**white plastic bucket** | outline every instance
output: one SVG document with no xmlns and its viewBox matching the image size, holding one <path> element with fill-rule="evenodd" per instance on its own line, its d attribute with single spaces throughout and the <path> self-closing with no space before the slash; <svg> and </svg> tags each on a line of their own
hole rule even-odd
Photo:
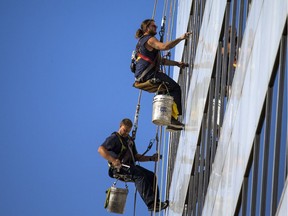
<svg viewBox="0 0 288 216">
<path fill-rule="evenodd" d="M 169 125 L 171 122 L 171 118 L 173 101 L 173 97 L 168 95 L 155 95 L 153 101 L 153 105 L 152 122 L 157 125 Z"/>
<path fill-rule="evenodd" d="M 128 193 L 128 188 L 117 188 L 113 186 L 110 189 L 110 193 L 109 200 L 107 208 L 107 211 L 110 212 L 121 214 L 123 214 L 125 209 L 126 201 Z"/>
</svg>

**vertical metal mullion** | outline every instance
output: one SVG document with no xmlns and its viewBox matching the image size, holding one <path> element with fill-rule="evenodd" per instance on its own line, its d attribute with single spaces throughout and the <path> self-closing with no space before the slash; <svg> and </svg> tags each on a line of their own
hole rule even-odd
<svg viewBox="0 0 288 216">
<path fill-rule="evenodd" d="M 277 207 L 278 182 L 279 176 L 279 166 L 280 150 L 281 142 L 282 122 L 283 100 L 283 96 L 285 77 L 285 51 L 284 49 L 286 48 L 284 39 L 282 37 L 280 49 L 279 72 L 278 86 L 276 110 L 276 125 L 275 130 L 274 151 L 274 165 L 272 179 L 272 193 L 271 212 L 273 216 L 276 213 Z"/>
<path fill-rule="evenodd" d="M 194 203 L 196 203 L 196 196 L 194 196 L 195 192 L 194 189 L 195 191 L 194 183 L 195 179 L 194 175 L 191 175 L 191 176 L 189 184 L 189 198 L 191 193 L 192 201 L 191 199 L 191 203 L 192 204 L 188 203 L 188 208 L 187 212 L 189 216 L 192 215 L 193 209 L 195 208 Z"/>
<path fill-rule="evenodd" d="M 259 160 L 260 142 L 260 135 L 258 134 L 257 133 L 254 140 L 253 155 L 253 173 L 252 186 L 251 203 L 250 214 L 251 216 L 255 216 L 256 212 L 256 207 L 257 189 L 258 180 L 259 164 Z"/>
<path fill-rule="evenodd" d="M 213 132 L 212 151 L 212 159 L 214 162 L 214 158 L 216 153 L 216 137 L 218 137 L 218 133 L 217 120 L 219 116 L 218 115 L 219 97 L 220 87 L 221 61 L 221 49 L 222 45 L 220 41 L 218 45 L 217 56 L 216 69 L 215 73 L 216 81 L 215 88 L 214 107 L 214 113 L 213 118 L 214 116 L 213 123 Z M 221 102 L 220 105 L 222 106 Z"/>
<path fill-rule="evenodd" d="M 284 167 L 284 171 L 285 169 L 286 171 L 286 174 L 284 174 L 284 178 L 285 180 L 288 176 L 288 124 L 286 123 L 287 130 L 286 137 L 286 169 Z M 285 79 L 288 79 L 288 75 L 287 78 Z"/>
<path fill-rule="evenodd" d="M 190 38 L 188 41 L 188 45 L 189 49 L 188 47 L 189 54 L 188 57 L 189 55 L 188 61 L 189 65 L 188 69 L 189 75 L 189 87 L 190 85 L 190 81 L 192 76 L 193 62 L 193 38 Z M 191 14 L 189 20 L 189 31 L 191 32 L 193 28 L 192 29 L 193 25 L 193 17 Z"/>
<path fill-rule="evenodd" d="M 197 15 L 196 10 L 196 1 L 193 1 L 192 6 L 194 10 L 193 11 L 193 32 L 192 36 L 193 44 L 193 60 L 192 60 L 194 64 L 194 62 L 195 57 L 197 42 L 197 36 L 196 19 Z"/>
<path fill-rule="evenodd" d="M 245 0 L 246 2 L 246 8 L 245 6 L 244 10 L 245 8 L 243 16 L 244 15 L 245 15 L 245 19 L 247 23 L 247 19 L 249 11 L 249 0 Z"/>
<path fill-rule="evenodd" d="M 233 64 L 235 56 L 235 35 L 236 37 L 235 31 L 236 19 L 236 15 L 237 5 L 236 0 L 233 0 L 233 4 L 232 19 L 232 23 L 230 35 L 230 51 L 229 55 L 228 72 L 228 82 L 227 80 L 228 85 L 228 89 L 230 89 L 232 84 L 232 81 L 234 76 L 233 68 Z M 228 96 L 229 98 L 229 95 Z"/>
<path fill-rule="evenodd" d="M 209 132 L 211 144 L 211 160 L 210 162 L 211 166 L 210 166 L 211 168 L 214 161 L 214 158 L 216 150 L 216 144 L 214 136 L 214 131 L 210 130 Z M 212 106 L 212 110 L 211 115 L 214 116 L 215 109 L 215 107 L 213 111 L 213 107 L 215 106 L 213 103 L 213 98 L 215 91 L 214 92 L 215 86 L 215 80 L 213 77 L 210 82 L 210 88 L 213 90 L 211 91 L 212 97 L 212 104 L 209 105 Z M 211 129 L 213 129 L 214 128 L 212 124 L 211 125 Z M 214 125 L 216 123 L 212 121 Z"/>
<path fill-rule="evenodd" d="M 250 7 L 252 2 L 252 0 L 248 0 L 247 9 L 247 18 L 248 16 L 250 11 Z M 246 18 L 246 20 L 247 20 L 247 19 Z"/>
<path fill-rule="evenodd" d="M 186 102 L 188 100 L 186 100 L 188 97 L 188 88 L 189 90 L 188 86 L 189 80 L 187 77 L 188 73 L 187 75 L 187 69 L 185 68 L 181 69 L 180 67 L 180 71 L 182 72 L 183 80 L 183 84 L 182 89 L 184 86 L 184 89 L 182 90 L 184 94 L 185 98 L 184 98 Z M 187 43 L 184 47 L 183 58 L 182 62 L 187 62 L 188 56 L 188 50 Z M 186 107 L 185 105 L 184 107 Z"/>
<path fill-rule="evenodd" d="M 202 0 L 198 0 L 198 21 L 200 29 L 199 27 L 199 32 L 200 34 L 200 30 L 202 23 L 202 17 L 201 19 L 202 11 Z"/>
<path fill-rule="evenodd" d="M 286 138 L 286 169 L 283 170 L 286 170 L 286 174 L 284 174 L 284 178 L 285 180 L 288 176 L 288 125 L 286 125 L 287 129 Z"/>
<path fill-rule="evenodd" d="M 194 177 L 191 176 L 189 184 L 188 196 L 187 207 L 187 211 L 186 209 L 187 214 L 185 215 L 191 215 L 192 209 L 193 198 L 194 200 L 195 198 L 194 193 L 193 193 Z"/>
<path fill-rule="evenodd" d="M 285 180 L 288 176 L 288 125 L 286 121 L 287 132 L 286 135 L 286 162 L 284 166 L 284 183 L 285 181 Z M 286 62 L 286 82 L 287 88 L 286 90 L 288 91 L 288 72 L 287 74 L 288 70 L 288 62 Z M 287 54 L 288 50 L 287 43 L 287 37 L 288 29 L 284 38 L 286 45 L 286 47 L 285 54 L 287 60 Z M 287 93 L 287 104 L 288 102 L 288 92 Z M 285 159 L 284 160 L 285 162 Z"/>
<path fill-rule="evenodd" d="M 242 43 L 243 27 L 244 7 L 244 0 L 240 0 L 240 7 L 239 16 L 240 14 L 239 18 L 238 29 L 237 46 L 237 52 L 236 56 L 238 60 L 239 53 L 239 49 Z"/>
<path fill-rule="evenodd" d="M 242 204 L 242 215 L 245 216 L 247 211 L 247 201 L 248 185 L 248 177 L 244 176 L 242 188 L 242 202 L 241 200 Z"/>
<path fill-rule="evenodd" d="M 261 190 L 261 194 L 260 199 L 261 197 L 260 210 L 260 215 L 265 215 L 265 209 L 267 186 L 268 167 L 269 153 L 270 134 L 271 126 L 271 117 L 273 94 L 273 88 L 269 87 L 268 86 L 266 101 L 266 113 L 265 111 L 266 121 L 265 135 L 264 142 L 264 153 L 262 169 L 262 182 L 261 186 L 262 186 Z"/>
<path fill-rule="evenodd" d="M 209 137 L 209 141 L 207 140 L 209 143 L 210 147 L 209 152 L 210 150 L 209 163 L 209 177 L 211 172 L 212 171 L 213 157 L 213 137 L 211 140 L 211 136 L 213 136 L 212 131 L 213 126 L 212 125 L 212 119 L 211 117 L 210 130 L 208 131 Z M 215 86 L 215 80 L 213 77 L 210 82 L 211 94 L 212 99 L 212 103 L 208 105 L 212 107 L 212 109 L 210 113 L 211 116 L 213 116 L 213 98 Z"/>
<path fill-rule="evenodd" d="M 200 22 L 202 26 L 202 24 L 203 19 L 205 8 L 205 2 L 206 4 L 205 0 L 202 0 L 201 3 L 201 9 Z"/>
<path fill-rule="evenodd" d="M 204 10 L 205 12 L 206 4 L 206 0 L 203 0 L 204 4 Z M 204 18 L 204 13 L 203 16 Z"/>
<path fill-rule="evenodd" d="M 198 189 L 198 215 L 201 215 L 202 211 L 203 193 L 203 185 L 204 164 L 205 146 L 206 141 L 205 138 L 206 138 L 205 133 L 205 126 L 207 117 L 207 113 L 204 113 L 202 121 L 201 139 L 200 152 L 201 159 L 200 160 L 199 180 Z"/>
<path fill-rule="evenodd" d="M 194 15 L 196 19 L 196 27 L 197 33 L 196 31 L 197 41 L 199 37 L 199 32 L 200 28 L 199 23 L 199 18 L 198 14 L 199 10 L 198 1 L 197 0 L 193 0 L 195 1 L 195 14 Z"/>
<path fill-rule="evenodd" d="M 186 79 L 186 87 L 187 97 L 185 98 L 188 98 L 188 95 L 190 83 L 190 77 L 188 71 L 189 73 L 189 68 L 187 67 L 183 68 L 185 69 L 181 69 L 184 71 Z M 186 50 L 185 61 L 184 61 L 185 63 L 189 62 L 189 58 L 190 54 L 189 49 L 189 43 L 187 43 L 186 47 L 185 45 Z"/>
<path fill-rule="evenodd" d="M 188 207 L 186 203 L 184 206 L 184 207 L 182 216 L 187 216 L 188 215 L 187 212 Z"/>
<path fill-rule="evenodd" d="M 211 81 L 209 91 L 208 111 L 207 114 L 208 114 L 207 121 L 207 125 L 206 134 L 207 138 L 205 139 L 206 143 L 205 142 L 206 146 L 205 163 L 204 181 L 204 194 L 206 194 L 207 189 L 208 185 L 208 181 L 210 174 L 210 167 L 209 169 L 210 163 L 210 133 L 211 129 L 212 113 L 213 98 L 212 89 L 212 79 Z"/>
<path fill-rule="evenodd" d="M 230 2 L 227 2 L 225 16 L 225 20 L 224 35 L 224 39 L 223 46 L 224 44 L 223 61 L 222 67 L 221 84 L 221 106 L 222 104 L 220 111 L 221 111 L 220 114 L 221 118 L 220 119 L 220 125 L 224 124 L 223 123 L 224 113 L 224 100 L 226 89 L 226 84 L 227 66 L 227 62 L 228 44 L 228 38 L 229 22 L 230 6 Z"/>
<path fill-rule="evenodd" d="M 195 178 L 193 187 L 194 193 L 195 194 L 197 194 L 197 191 L 196 191 L 198 184 L 198 176 L 199 160 L 199 146 L 197 145 L 196 149 L 196 153 L 194 161 L 194 178 Z M 193 215 L 196 215 L 196 204 L 197 200 L 196 197 L 198 196 L 194 196 L 193 203 Z"/>
<path fill-rule="evenodd" d="M 284 181 L 288 176 L 288 125 L 286 121 L 287 132 L 286 135 L 286 169 L 285 168 L 284 167 L 284 171 L 285 173 L 285 169 L 286 171 L 286 175 L 284 174 Z M 287 86 L 286 85 L 287 104 L 288 102 L 288 62 L 286 62 L 286 59 L 285 61 L 286 63 L 286 84 Z M 286 58 L 284 58 L 287 59 L 288 52 L 287 39 L 288 32 L 288 28 L 286 28 L 286 32 L 284 38 L 284 39 L 286 46 L 285 54 Z M 288 17 L 286 20 L 286 25 L 287 23 L 286 27 L 288 24 Z"/>
<path fill-rule="evenodd" d="M 194 2 L 194 24 L 195 24 L 194 28 L 195 30 L 195 34 L 194 34 L 196 38 L 196 42 L 197 42 L 198 34 L 198 11 L 197 2 L 196 0 L 192 1 Z"/>
<path fill-rule="evenodd" d="M 203 4 L 202 0 L 199 0 L 199 25 L 201 26 L 202 25 L 202 21 L 203 9 Z"/>
</svg>

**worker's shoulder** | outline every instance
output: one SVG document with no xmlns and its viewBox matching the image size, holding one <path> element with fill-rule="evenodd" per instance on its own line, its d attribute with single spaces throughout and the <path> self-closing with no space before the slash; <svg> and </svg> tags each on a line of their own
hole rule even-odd
<svg viewBox="0 0 288 216">
<path fill-rule="evenodd" d="M 111 141 L 117 139 L 118 139 L 117 136 L 117 132 L 114 132 L 110 134 L 106 139 L 106 141 Z"/>
</svg>

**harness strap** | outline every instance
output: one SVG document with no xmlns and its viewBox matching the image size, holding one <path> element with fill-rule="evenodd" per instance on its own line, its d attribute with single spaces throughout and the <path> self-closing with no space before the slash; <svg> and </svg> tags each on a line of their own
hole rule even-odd
<svg viewBox="0 0 288 216">
<path fill-rule="evenodd" d="M 132 159 L 132 160 L 135 165 L 135 159 L 133 153 L 133 152 L 129 143 L 128 141 L 127 145 L 128 149 L 130 152 Z M 123 145 L 125 147 L 124 143 L 123 143 L 122 139 L 118 133 L 116 133 L 117 136 L 122 145 L 121 150 L 122 150 Z M 134 141 L 130 140 L 130 137 L 128 137 L 129 141 L 132 142 Z"/>
<path fill-rule="evenodd" d="M 154 60 L 142 73 L 139 77 L 135 79 L 135 81 L 140 82 L 145 75 L 154 67 L 156 63 L 158 63 L 160 58 L 160 54 L 158 54 L 156 58 Z"/>
<path fill-rule="evenodd" d="M 154 62 L 148 57 L 140 53 L 137 53 L 138 56 L 144 60 L 150 63 L 151 64 Z"/>
</svg>

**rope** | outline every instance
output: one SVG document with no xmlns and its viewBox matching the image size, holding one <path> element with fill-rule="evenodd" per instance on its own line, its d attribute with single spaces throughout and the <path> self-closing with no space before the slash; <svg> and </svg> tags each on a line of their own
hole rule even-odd
<svg viewBox="0 0 288 216">
<path fill-rule="evenodd" d="M 168 41 L 171 41 L 172 39 L 172 34 L 174 27 L 174 17 L 176 9 L 176 1 L 178 0 L 174 0 L 173 5 L 171 0 L 170 8 L 170 12 L 168 26 L 167 36 L 166 37 Z"/>
<path fill-rule="evenodd" d="M 136 216 L 136 203 L 137 193 L 137 189 L 135 186 L 134 197 L 134 210 L 133 215 Z"/>
<path fill-rule="evenodd" d="M 174 21 L 174 17 L 175 11 L 176 0 L 171 0 L 170 7 L 170 12 L 168 18 L 169 19 L 168 24 L 168 29 L 166 37 L 166 40 L 171 40 Z M 142 155 L 145 155 L 150 149 L 155 141 L 156 141 L 156 150 L 158 154 L 158 160 L 159 162 L 161 156 L 160 151 L 162 144 L 162 137 L 163 131 L 161 126 L 160 129 L 160 143 L 158 138 L 159 126 L 157 126 L 155 140 L 151 139 L 147 149 Z M 138 128 L 138 121 L 140 109 L 140 105 L 142 93 L 142 90 L 139 91 L 138 102 L 136 108 L 134 120 L 133 126 L 134 125 L 132 133 L 132 138 L 135 142 L 136 137 L 136 133 Z M 168 7 L 168 0 L 165 0 L 164 4 L 162 17 L 161 30 L 159 33 L 160 37 L 160 41 L 163 42 L 164 40 L 165 26 L 167 9 Z M 164 163 L 165 159 L 163 157 L 162 161 L 161 166 L 161 172 L 159 198 L 162 193 L 163 188 L 164 170 Z M 155 17 L 158 0 L 155 0 L 154 5 L 152 16 L 152 19 L 156 18 Z M 158 174 L 159 164 L 158 162 L 155 162 L 154 168 L 154 172 L 156 175 Z M 136 215 L 136 197 L 137 189 L 135 189 L 134 204 L 134 216 Z M 154 191 L 156 191 L 154 199 L 154 205 L 156 208 L 157 196 L 157 190 Z M 165 183 L 165 190 L 167 190 L 167 178 L 166 176 Z M 166 135 L 163 136 L 164 144 L 166 143 Z M 153 186 L 157 188 L 157 182 L 154 181 Z M 164 145 L 163 150 L 163 155 L 165 155 L 165 149 L 166 151 L 165 145 Z M 170 51 L 168 51 L 167 55 L 170 59 Z M 168 163 L 168 159 L 167 161 L 167 165 L 166 169 L 167 171 Z M 154 208 L 153 215 L 155 215 L 155 210 Z M 169 70 L 170 72 L 170 68 L 169 66 Z M 152 211 L 151 214 L 152 216 Z"/>
<path fill-rule="evenodd" d="M 138 127 L 138 121 L 140 110 L 140 105 L 142 93 L 142 90 L 139 91 L 138 102 L 136 108 L 134 119 L 132 134 L 132 140 L 135 141 L 136 137 L 136 135 Z"/>
<path fill-rule="evenodd" d="M 165 152 L 166 150 L 165 146 L 166 140 L 166 132 L 162 138 L 163 134 L 163 131 L 161 126 L 160 129 L 160 143 L 158 139 L 158 136 L 159 126 L 157 127 L 156 146 L 156 150 L 158 154 L 159 160 L 160 158 L 160 150 L 162 149 L 162 155 L 165 156 Z M 171 1 L 170 8 L 170 13 L 168 17 L 169 23 L 166 39 L 171 40 L 172 31 L 174 22 L 173 23 L 174 17 L 176 2 L 176 0 L 172 1 L 174 2 Z M 166 16 L 168 5 L 168 0 L 165 0 L 163 10 L 162 18 L 161 29 L 159 33 L 160 37 L 160 42 L 163 42 L 164 40 L 165 28 Z M 165 158 L 164 157 L 162 158 L 161 167 L 160 183 L 159 198 L 161 199 L 163 188 L 163 182 L 165 185 L 165 190 L 167 190 L 167 184 L 166 186 L 167 180 L 164 175 L 165 162 Z M 154 173 L 158 176 L 159 167 L 159 163 L 155 162 Z M 154 202 L 154 206 L 155 206 L 157 199 L 157 192 L 155 193 Z M 170 58 L 170 51 L 168 51 L 166 57 Z M 163 149 L 162 148 L 162 142 L 163 140 L 164 144 Z M 162 70 L 166 69 L 162 66 Z M 155 215 L 155 211 L 154 210 L 153 215 Z M 166 171 L 168 170 L 166 166 Z M 170 72 L 170 68 L 169 66 L 169 70 Z M 172 12 L 172 17 L 171 15 Z"/>
<path fill-rule="evenodd" d="M 156 9 L 158 1 L 159 0 L 155 0 L 154 5 L 154 7 L 152 15 L 152 19 L 154 19 L 156 13 Z"/>
<path fill-rule="evenodd" d="M 158 133 L 159 131 L 159 126 L 157 126 L 156 129 L 156 138 L 155 136 L 156 144 L 156 151 L 158 154 L 158 158 L 159 156 L 159 151 L 158 153 L 159 149 L 158 151 L 159 141 Z M 153 184 L 153 188 L 155 188 L 154 203 L 154 208 L 156 205 L 157 199 L 157 189 L 156 191 L 157 186 L 157 182 L 155 180 L 157 179 L 154 179 Z M 154 165 L 154 172 L 157 177 L 157 162 L 155 162 Z M 153 213 L 153 215 L 155 215 L 155 207 Z M 151 214 L 152 216 L 152 211 Z"/>
<path fill-rule="evenodd" d="M 162 153 L 161 169 L 161 173 L 160 184 L 160 190 L 159 192 L 161 196 L 162 194 L 163 187 L 164 175 L 164 167 L 165 155 L 166 147 L 165 149 L 166 145 L 165 146 L 166 142 L 166 133 L 164 133 L 163 144 L 164 142 Z"/>
<path fill-rule="evenodd" d="M 172 39 L 172 34 L 174 22 L 174 17 L 176 5 L 176 0 L 171 0 L 170 2 L 170 6 L 168 18 L 168 27 L 166 35 L 166 41 L 171 41 Z M 161 26 L 161 30 L 159 33 L 160 37 L 161 35 L 160 41 L 163 42 L 164 36 L 165 27 L 166 15 L 168 7 L 168 0 L 165 0 L 165 5 L 163 11 L 163 17 Z M 170 60 L 171 55 L 171 51 L 169 50 L 161 57 Z M 165 73 L 166 73 L 166 68 L 163 66 L 161 66 L 161 70 Z M 170 67 L 168 67 L 168 76 L 170 76 Z"/>
<path fill-rule="evenodd" d="M 169 41 L 170 37 L 169 39 L 169 35 L 171 27 L 171 17 L 170 19 L 171 15 L 171 12 L 172 14 L 171 9 L 172 7 L 171 6 L 172 2 L 171 1 L 170 7 L 168 19 L 168 24 L 166 36 L 166 41 Z"/>
<path fill-rule="evenodd" d="M 167 157 L 169 157 L 170 152 L 171 148 L 170 144 L 170 140 L 167 140 Z M 168 187 L 167 188 L 168 180 L 168 173 L 166 174 L 165 183 L 165 191 L 167 191 Z M 169 160 L 167 160 L 166 163 L 166 171 L 168 170 L 169 166 Z M 165 199 L 168 199 L 168 195 L 166 193 Z M 170 139 L 172 138 L 170 137 L 169 137 Z"/>
<path fill-rule="evenodd" d="M 132 136 L 133 141 L 135 141 L 136 137 L 136 135 L 138 127 L 138 121 L 140 110 L 140 105 L 142 93 L 142 90 L 139 90 L 138 102 L 136 108 L 134 119 L 133 127 Z M 134 216 L 136 216 L 136 204 L 137 190 L 135 186 L 134 204 Z M 156 13 L 156 9 L 158 1 L 159 0 L 155 0 L 154 5 L 153 13 L 152 15 L 152 19 L 154 19 Z M 147 149 L 143 154 L 144 155 L 149 151 L 153 144 L 153 141 L 151 145 L 151 139 L 149 145 Z M 157 142 L 158 142 L 158 138 L 156 137 Z M 157 137 L 157 134 L 156 135 Z"/>
<path fill-rule="evenodd" d="M 169 0 L 165 0 L 162 14 L 164 16 L 166 16 L 167 9 L 168 1 Z"/>
</svg>

